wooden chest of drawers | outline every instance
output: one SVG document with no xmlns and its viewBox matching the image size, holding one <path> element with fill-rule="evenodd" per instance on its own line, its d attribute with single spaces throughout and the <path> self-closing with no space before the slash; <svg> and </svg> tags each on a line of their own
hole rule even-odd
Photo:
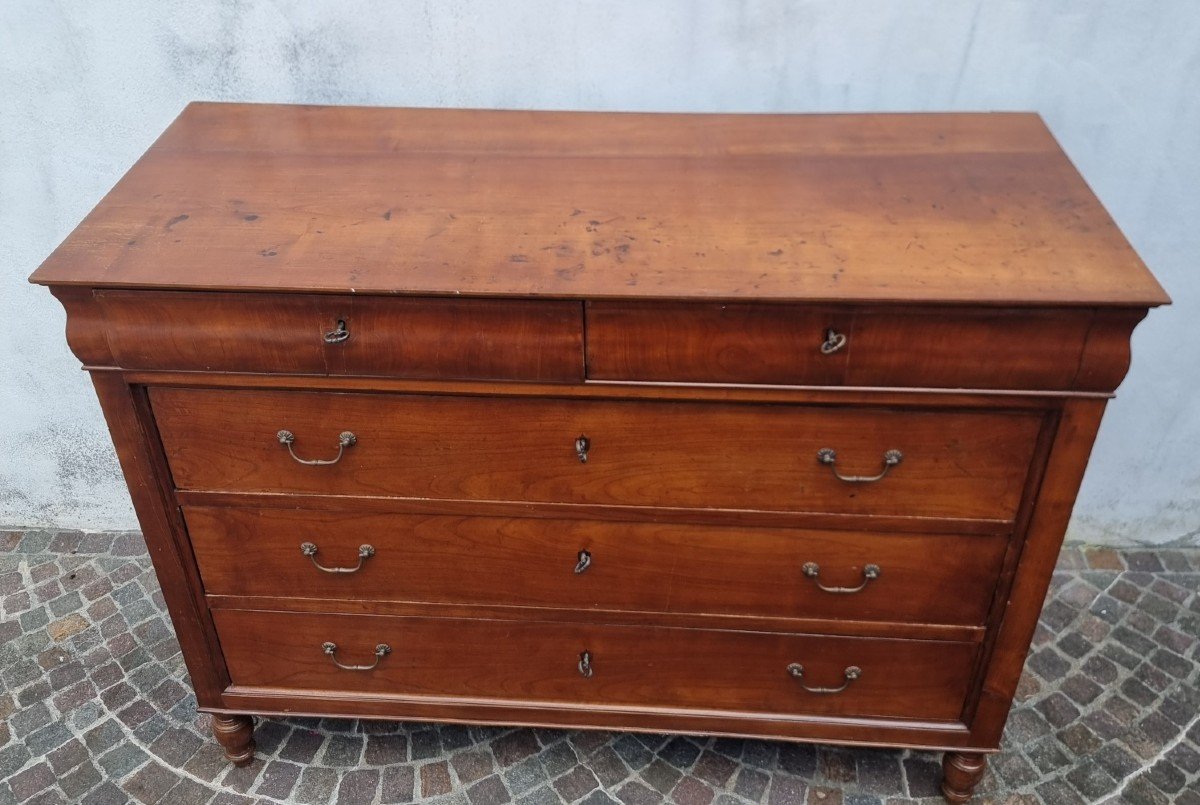
<svg viewBox="0 0 1200 805">
<path fill-rule="evenodd" d="M 66 306 L 68 343 L 93 376 L 202 708 L 235 763 L 253 758 L 250 714 L 309 714 L 707 733 L 946 750 L 946 796 L 965 801 L 1001 734 L 1103 407 L 1129 367 L 1129 334 L 1148 308 L 1168 301 L 1035 115 L 708 116 L 436 111 L 192 104 L 34 276 Z"/>
</svg>

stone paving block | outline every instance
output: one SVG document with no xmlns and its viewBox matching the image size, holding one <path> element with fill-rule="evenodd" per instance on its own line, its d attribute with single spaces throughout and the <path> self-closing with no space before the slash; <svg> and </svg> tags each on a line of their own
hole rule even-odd
<svg viewBox="0 0 1200 805">
<path fill-rule="evenodd" d="M 203 805 L 211 800 L 214 796 L 214 791 L 195 781 L 184 777 L 163 797 L 162 802 L 167 805 Z"/>
<path fill-rule="evenodd" d="M 164 797 L 177 783 L 178 779 L 173 770 L 152 761 L 144 766 L 123 783 L 122 787 L 137 801 L 151 805 L 162 802 Z"/>
<path fill-rule="evenodd" d="M 498 775 L 492 775 L 475 783 L 468 788 L 467 795 L 472 805 L 488 805 L 492 803 L 505 803 L 511 801 L 511 795 Z"/>
<path fill-rule="evenodd" d="M 79 802 L 91 790 L 97 787 L 104 779 L 100 770 L 89 760 L 85 764 L 58 778 L 58 787 L 69 802 Z"/>
<path fill-rule="evenodd" d="M 684 770 L 690 768 L 700 755 L 700 749 L 693 741 L 685 737 L 675 737 L 664 747 L 658 751 L 659 757 L 677 769 Z"/>
<path fill-rule="evenodd" d="M 679 805 L 709 805 L 715 797 L 714 791 L 708 786 L 697 778 L 689 775 L 682 778 L 671 793 L 671 801 Z"/>
<path fill-rule="evenodd" d="M 530 756 L 505 769 L 502 775 L 509 790 L 515 795 L 522 794 L 549 781 L 549 776 L 545 767 L 537 756 Z"/>
<path fill-rule="evenodd" d="M 293 791 L 292 796 L 293 800 L 304 805 L 315 805 L 328 802 L 333 794 L 339 782 L 338 773 L 332 769 L 321 767 L 305 767 L 301 774 L 300 781 Z"/>
<path fill-rule="evenodd" d="M 773 776 L 767 800 L 768 805 L 801 805 L 805 802 L 808 786 L 806 782 L 800 778 L 785 774 L 778 774 Z"/>
<path fill-rule="evenodd" d="M 924 756 L 914 755 L 903 760 L 904 775 L 907 781 L 907 794 L 912 797 L 921 798 L 939 796 L 942 772 L 941 763 Z"/>
<path fill-rule="evenodd" d="M 305 729 L 294 729 L 279 752 L 281 758 L 298 763 L 307 764 L 313 760 L 320 749 L 324 746 L 325 736 L 317 732 Z"/>
<path fill-rule="evenodd" d="M 256 795 L 282 800 L 286 800 L 298 781 L 303 769 L 300 765 L 284 761 L 275 760 L 267 763 L 264 768 L 258 786 L 255 790 Z"/>
<path fill-rule="evenodd" d="M 613 743 L 613 749 L 630 768 L 636 770 L 643 768 L 653 760 L 654 755 L 643 743 L 633 736 L 629 735 L 623 735 L 616 738 Z"/>
<path fill-rule="evenodd" d="M 448 763 L 444 761 L 427 763 L 421 766 L 419 775 L 421 796 L 427 798 L 444 794 L 450 793 L 452 789 L 452 783 Z"/>
<path fill-rule="evenodd" d="M 563 741 L 544 747 L 539 754 L 539 758 L 551 778 L 559 776 L 575 766 L 579 758 L 573 749 L 567 742 Z"/>
<path fill-rule="evenodd" d="M 260 759 L 246 769 L 232 769 L 208 734 L 208 716 L 198 716 L 181 657 L 139 534 L 114 535 L 27 532 L 16 541 L 33 583 L 0 561 L 0 604 L 9 615 L 0 629 L 0 802 L 122 803 L 128 801 L 247 803 L 262 801 L 308 803 L 429 801 L 446 805 L 577 803 L 817 803 L 821 804 L 939 802 L 940 757 L 935 753 L 858 749 L 729 738 L 303 718 L 259 719 L 256 735 Z M 1104 802 L 1200 804 L 1200 734 L 1197 668 L 1200 663 L 1200 551 L 1069 550 L 1056 573 L 1000 753 L 992 757 L 979 801 L 1011 805 Z M 0 531 L 0 545 L 14 539 Z"/>
<path fill-rule="evenodd" d="M 382 803 L 405 803 L 414 801 L 415 769 L 409 765 L 392 765 L 382 770 L 380 799 Z"/>
<path fill-rule="evenodd" d="M 106 780 L 99 786 L 91 791 L 82 801 L 82 805 L 122 805 L 130 800 L 125 793 L 110 780 Z"/>
<path fill-rule="evenodd" d="M 36 794 L 50 787 L 56 781 L 56 776 L 48 763 L 43 761 L 11 776 L 7 782 L 14 796 L 20 801 L 30 799 Z"/>
<path fill-rule="evenodd" d="M 554 781 L 552 786 L 562 799 L 568 802 L 573 802 L 580 799 L 593 789 L 599 787 L 599 782 L 594 773 L 588 768 L 582 765 L 578 765 Z"/>
<path fill-rule="evenodd" d="M 256 757 L 254 761 L 245 767 L 238 767 L 226 764 L 227 771 L 220 779 L 221 785 L 224 789 L 242 794 L 249 792 L 258 782 L 261 774 L 265 767 L 266 763 L 262 758 Z"/>
<path fill-rule="evenodd" d="M 617 799 L 627 805 L 656 805 L 663 801 L 663 796 L 658 792 L 648 787 L 644 783 L 637 781 L 630 781 L 619 788 L 616 793 Z"/>
<path fill-rule="evenodd" d="M 336 801 L 348 805 L 355 805 L 359 803 L 369 803 L 375 800 L 380 782 L 380 773 L 378 769 L 352 769 L 343 774 L 336 793 Z"/>
<path fill-rule="evenodd" d="M 682 776 L 681 772 L 660 758 L 656 758 L 648 767 L 641 772 L 641 778 L 651 787 L 664 795 L 670 792 Z"/>
<path fill-rule="evenodd" d="M 560 805 L 564 802 L 549 786 L 543 786 L 522 796 L 516 800 L 517 805 Z"/>
</svg>

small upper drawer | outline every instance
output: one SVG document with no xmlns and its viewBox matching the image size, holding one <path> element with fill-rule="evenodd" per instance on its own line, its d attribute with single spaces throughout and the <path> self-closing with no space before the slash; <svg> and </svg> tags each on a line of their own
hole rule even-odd
<svg viewBox="0 0 1200 805">
<path fill-rule="evenodd" d="M 97 291 L 96 296 L 105 316 L 109 344 L 117 364 L 128 369 L 382 376 L 406 378 L 577 381 L 582 378 L 582 315 L 578 302 L 475 299 L 127 291 Z"/>
<path fill-rule="evenodd" d="M 992 389 L 1070 389 L 1075 382 L 1092 317 L 1091 310 L 900 309 L 752 304 L 713 304 L 633 302 L 591 302 L 586 305 L 588 378 L 598 380 Z"/>
</svg>

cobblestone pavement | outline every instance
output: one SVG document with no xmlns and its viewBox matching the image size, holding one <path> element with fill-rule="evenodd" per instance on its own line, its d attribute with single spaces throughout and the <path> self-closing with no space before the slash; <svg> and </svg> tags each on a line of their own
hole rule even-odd
<svg viewBox="0 0 1200 805">
<path fill-rule="evenodd" d="M 544 730 L 481 728 L 323 719 L 261 720 L 256 731 L 259 758 L 245 770 L 230 767 L 209 735 L 207 717 L 197 714 L 184 667 L 140 535 L 31 531 L 0 534 L 0 803 L 229 803 L 281 801 L 303 803 L 385 803 L 429 800 L 448 803 L 822 803 L 936 802 L 940 756 L 917 752 L 857 750 L 758 741 Z M 978 802 L 1117 802 L 1200 804 L 1200 551 L 1123 552 L 1069 548 L 1062 556 L 1000 754 L 992 757 Z"/>
</svg>

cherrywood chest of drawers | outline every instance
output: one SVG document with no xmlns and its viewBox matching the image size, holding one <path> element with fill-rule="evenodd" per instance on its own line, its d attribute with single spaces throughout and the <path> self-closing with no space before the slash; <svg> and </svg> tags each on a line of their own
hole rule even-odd
<svg viewBox="0 0 1200 805">
<path fill-rule="evenodd" d="M 310 714 L 707 733 L 946 750 L 946 796 L 965 801 L 999 740 L 1104 405 L 1128 369 L 1130 332 L 1149 308 L 1168 300 L 1035 115 L 704 116 L 448 111 L 192 104 L 34 276 L 66 306 L 68 343 L 92 374 L 200 703 L 234 763 L 252 759 L 251 714 Z"/>
</svg>

